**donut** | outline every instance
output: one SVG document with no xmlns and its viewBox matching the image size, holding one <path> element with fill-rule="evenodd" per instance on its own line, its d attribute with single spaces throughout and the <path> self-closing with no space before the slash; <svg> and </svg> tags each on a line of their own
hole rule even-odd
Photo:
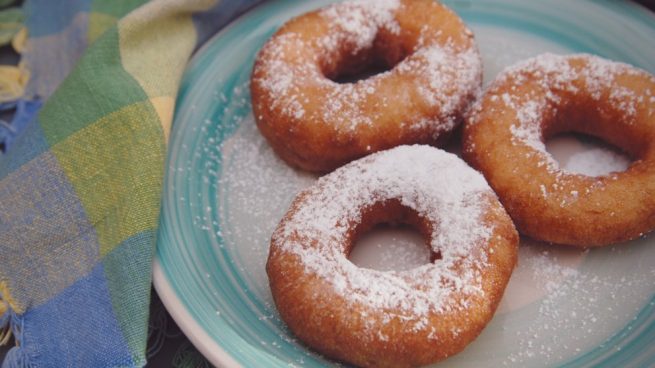
<svg viewBox="0 0 655 368">
<path fill-rule="evenodd" d="M 565 55 L 543 54 L 516 64 L 501 72 L 470 111 L 463 132 L 463 157 L 474 167 L 481 171 L 497 194 L 521 233 L 539 240 L 585 248 L 614 244 L 639 237 L 655 228 L 655 76 L 635 67 L 586 54 Z M 589 176 L 565 171 L 545 149 L 545 139 L 561 132 L 577 132 L 597 137 L 623 150 L 633 161 L 626 170 L 599 176 Z"/>
<path fill-rule="evenodd" d="M 480 57 L 473 35 L 455 13 L 434 0 L 377 0 L 373 1 L 350 1 L 332 5 L 297 17 L 284 24 L 266 43 L 258 54 L 252 71 L 250 87 L 253 112 L 258 128 L 280 158 L 295 167 L 314 172 L 326 172 L 367 154 L 403 144 L 441 144 L 455 127 L 463 121 L 463 112 L 480 92 L 482 78 Z M 355 82 L 338 83 L 338 78 L 355 74 L 374 67 L 392 68 Z"/>
<path fill-rule="evenodd" d="M 510 219 L 483 177 L 454 155 L 430 146 L 402 146 L 372 154 L 348 164 L 319 179 L 316 184 L 298 195 L 272 236 L 266 268 L 274 301 L 282 319 L 296 336 L 311 348 L 337 360 L 363 367 L 411 367 L 435 362 L 459 352 L 477 336 L 493 315 L 516 262 L 518 235 Z M 376 224 L 398 222 L 411 225 L 423 235 L 433 255 L 431 262 L 413 269 L 401 271 L 382 271 L 359 267 L 349 261 L 348 256 L 359 236 Z"/>
</svg>

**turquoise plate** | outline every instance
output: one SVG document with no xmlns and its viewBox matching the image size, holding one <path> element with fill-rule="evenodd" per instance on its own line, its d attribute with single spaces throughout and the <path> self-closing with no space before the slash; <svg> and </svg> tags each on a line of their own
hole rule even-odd
<svg viewBox="0 0 655 368">
<path fill-rule="evenodd" d="M 156 289 L 171 314 L 198 349 L 215 365 L 229 367 L 329 366 L 336 364 L 312 352 L 296 341 L 279 319 L 268 288 L 264 267 L 271 233 L 297 191 L 312 183 L 316 177 L 292 170 L 276 158 L 255 127 L 251 113 L 248 86 L 249 75 L 256 52 L 277 27 L 292 16 L 326 4 L 330 0 L 310 1 L 283 0 L 266 2 L 238 19 L 199 50 L 188 67 L 181 87 L 170 144 L 154 275 Z M 463 352 L 436 365 L 443 367 L 515 366 L 604 367 L 655 367 L 655 237 L 649 236 L 627 244 L 584 252 L 522 241 L 519 262 L 497 314 L 481 335 Z M 540 1 L 510 0 L 445 1 L 468 23 L 475 33 L 483 56 L 486 82 L 502 68 L 518 60 L 547 51 L 559 53 L 586 52 L 629 63 L 655 73 L 655 16 L 639 6 L 625 1 L 558 0 Z M 560 164 L 568 168 L 603 165 L 606 170 L 621 168 L 621 157 L 584 141 L 549 143 Z M 363 265 L 413 258 L 402 250 L 414 240 L 389 228 L 372 233 L 367 251 L 358 252 L 353 262 Z"/>
</svg>

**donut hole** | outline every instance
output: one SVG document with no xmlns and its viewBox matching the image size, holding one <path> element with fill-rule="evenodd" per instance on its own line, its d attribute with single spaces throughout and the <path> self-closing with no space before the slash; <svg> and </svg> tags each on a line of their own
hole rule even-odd
<svg viewBox="0 0 655 368">
<path fill-rule="evenodd" d="M 412 269 L 428 263 L 432 263 L 441 259 L 441 255 L 432 251 L 428 245 L 429 233 L 427 222 L 412 210 L 397 203 L 386 202 L 367 209 L 362 213 L 362 223 L 354 230 L 348 251 L 348 257 L 351 262 L 360 267 L 383 271 L 400 271 Z"/>
<path fill-rule="evenodd" d="M 640 157 L 645 149 L 640 143 L 640 137 L 632 137 L 630 131 L 621 128 L 626 122 L 621 121 L 622 112 L 611 109 L 598 110 L 583 101 L 578 104 L 561 107 L 556 112 L 553 120 L 545 127 L 544 132 L 546 149 L 564 170 L 589 176 L 600 176 L 615 172 L 625 171 L 630 165 L 635 157 Z"/>
<path fill-rule="evenodd" d="M 398 271 L 408 270 L 432 262 L 441 257 L 429 250 L 422 235 L 414 228 L 406 224 L 394 224 L 382 223 L 375 226 L 360 237 L 354 246 L 349 256 L 350 261 L 360 267 L 383 271 L 393 270 Z"/>
<path fill-rule="evenodd" d="M 629 155 L 619 148 L 606 142 L 599 138 L 582 133 L 573 132 L 557 133 L 546 140 L 546 149 L 559 164 L 561 168 L 569 172 L 591 176 L 600 176 L 615 172 L 625 171 L 630 165 L 632 161 Z"/>
<path fill-rule="evenodd" d="M 408 56 L 413 45 L 406 44 L 396 36 L 381 28 L 371 46 L 360 49 L 355 45 L 344 42 L 342 46 L 333 55 L 324 57 L 323 60 L 322 70 L 326 78 L 340 84 L 346 84 L 355 83 L 392 70 L 395 66 L 404 60 Z"/>
<path fill-rule="evenodd" d="M 378 60 L 375 60 L 359 66 L 357 68 L 345 69 L 345 68 L 339 73 L 328 78 L 332 81 L 341 84 L 350 84 L 355 83 L 361 80 L 365 80 L 374 76 L 391 70 L 396 65 L 389 65 L 382 61 Z"/>
</svg>

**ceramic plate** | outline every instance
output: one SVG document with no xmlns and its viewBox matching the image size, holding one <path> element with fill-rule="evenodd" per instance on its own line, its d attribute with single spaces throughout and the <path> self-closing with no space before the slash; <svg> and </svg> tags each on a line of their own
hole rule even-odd
<svg viewBox="0 0 655 368">
<path fill-rule="evenodd" d="M 251 113 L 248 80 L 255 54 L 277 27 L 293 16 L 330 2 L 282 0 L 268 2 L 250 11 L 209 41 L 194 57 L 183 80 L 171 138 L 154 275 L 155 286 L 167 308 L 198 349 L 215 365 L 230 367 L 308 367 L 329 366 L 335 363 L 309 351 L 289 333 L 273 305 L 264 269 L 271 232 L 288 207 L 295 194 L 317 178 L 289 168 L 275 156 L 256 128 Z M 655 367 L 655 236 L 651 236 L 628 243 L 586 252 L 522 241 L 518 264 L 497 314 L 481 335 L 463 352 L 436 365 L 443 367 L 507 366 L 512 367 L 556 366 L 567 367 Z M 655 73 L 655 16 L 630 2 L 602 1 L 446 0 L 474 31 L 483 56 L 486 82 L 494 77 L 505 65 L 547 51 L 558 53 L 587 52 L 630 63 Z M 361 267 L 398 268 L 428 262 L 419 237 L 409 229 L 378 227 L 359 242 L 351 259 Z M 549 140 L 548 147 L 563 167 L 593 174 L 623 169 L 628 163 L 622 155 L 592 141 L 566 137 Z"/>
</svg>

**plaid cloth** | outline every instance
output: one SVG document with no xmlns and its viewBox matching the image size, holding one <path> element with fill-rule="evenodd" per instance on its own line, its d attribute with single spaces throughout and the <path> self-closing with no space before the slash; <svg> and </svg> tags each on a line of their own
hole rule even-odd
<svg viewBox="0 0 655 368">
<path fill-rule="evenodd" d="M 25 127 L 0 158 L 0 329 L 0 342 L 10 329 L 16 341 L 2 367 L 133 367 L 144 366 L 151 281 L 151 264 L 154 253 L 167 142 L 178 88 L 186 63 L 194 50 L 236 15 L 259 0 L 156 0 L 143 5 L 144 0 L 27 0 L 24 5 L 25 21 L 29 35 L 21 62 L 30 75 L 20 104 L 37 108 L 23 108 L 18 114 Z M 39 99 L 45 102 L 37 115 Z"/>
</svg>

